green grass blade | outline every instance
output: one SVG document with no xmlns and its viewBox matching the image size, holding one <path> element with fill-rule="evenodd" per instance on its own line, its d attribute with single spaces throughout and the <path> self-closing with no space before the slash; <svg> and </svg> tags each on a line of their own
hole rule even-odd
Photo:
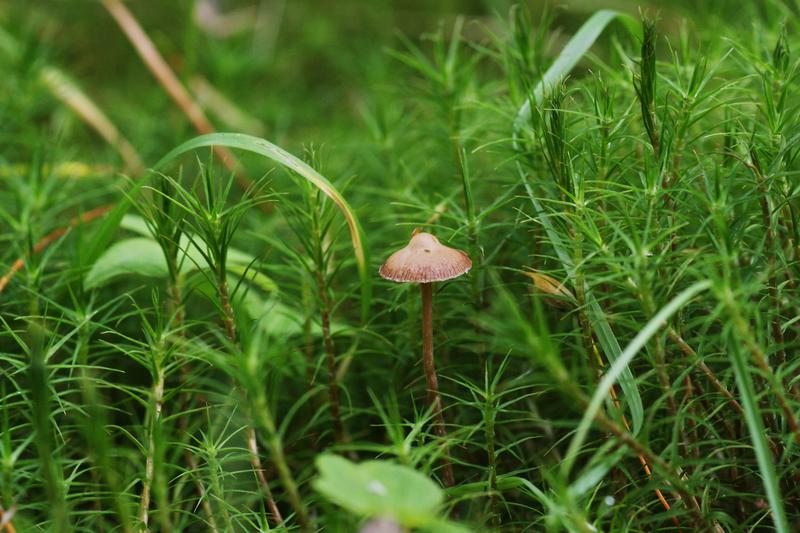
<svg viewBox="0 0 800 533">
<path fill-rule="evenodd" d="M 746 359 L 746 355 L 742 353 L 741 342 L 735 341 L 730 343 L 728 351 L 738 388 L 740 392 L 740 402 L 743 408 L 746 422 L 768 500 L 775 529 L 779 533 L 789 533 L 790 529 L 786 517 L 778 479 L 775 470 L 773 457 L 766 440 L 762 417 L 753 385 L 753 380 Z"/>
<path fill-rule="evenodd" d="M 552 87 L 566 76 L 591 47 L 602 32 L 612 21 L 618 20 L 627 28 L 631 35 L 641 40 L 642 36 L 641 24 L 631 16 L 611 10 L 600 10 L 590 17 L 564 47 L 556 60 L 548 69 L 533 91 L 533 97 L 537 106 Z M 531 118 L 531 100 L 526 100 L 520 109 L 514 121 L 514 132 L 518 131 Z"/>
<path fill-rule="evenodd" d="M 67 533 L 71 528 L 64 472 L 61 465 L 61 460 L 53 434 L 53 408 L 54 400 L 45 343 L 46 331 L 37 319 L 31 318 L 28 325 L 29 358 L 28 377 L 30 385 L 30 408 L 35 443 L 39 457 L 42 479 L 49 506 L 51 519 L 50 530 L 59 533 Z M 3 321 L 5 328 L 10 329 L 7 323 Z"/>
<path fill-rule="evenodd" d="M 133 184 L 130 190 L 125 191 L 125 195 L 116 205 L 112 210 L 105 215 L 102 223 L 95 231 L 87 243 L 87 247 L 86 251 L 83 255 L 82 260 L 87 267 L 93 265 L 98 259 L 108 248 L 128 211 L 132 205 L 132 200 L 144 184 L 140 181 Z"/>
<path fill-rule="evenodd" d="M 630 343 L 606 372 L 595 391 L 570 444 L 562 466 L 566 478 L 587 436 L 589 430 L 594 419 L 611 388 L 615 384 L 634 357 L 676 311 L 698 294 L 711 286 L 711 282 L 706 280 L 694 284 L 683 291 L 675 297 L 652 318 Z"/>
<path fill-rule="evenodd" d="M 547 91 L 556 83 L 567 75 L 592 45 L 605 28 L 615 19 L 623 23 L 633 37 L 641 39 L 642 29 L 638 21 L 627 15 L 610 10 L 601 10 L 591 16 L 571 39 L 534 89 L 532 96 L 535 105 L 539 105 Z M 617 359 L 621 351 L 620 345 L 601 307 L 587 284 L 584 288 L 586 305 L 585 309 L 602 350 L 611 364 Z M 517 161 L 517 168 L 534 209 L 560 261 L 574 284 L 576 282 L 573 262 L 567 249 L 553 226 L 548 214 L 534 194 L 522 165 Z M 642 400 L 632 373 L 626 366 L 622 372 L 619 383 L 631 414 L 633 435 L 639 434 L 644 421 L 644 413 Z M 522 151 L 520 133 L 525 124 L 530 120 L 532 103 L 529 98 L 523 104 L 517 114 L 513 123 L 512 144 L 515 151 Z"/>
<path fill-rule="evenodd" d="M 368 255 L 363 231 L 354 211 L 343 196 L 330 181 L 304 162 L 281 148 L 263 139 L 245 134 L 231 133 L 214 133 L 196 137 L 176 147 L 153 166 L 154 170 L 159 170 L 181 155 L 198 148 L 216 146 L 242 150 L 258 154 L 280 164 L 303 177 L 320 190 L 334 202 L 343 214 L 349 227 L 355 257 L 359 271 L 362 293 L 361 301 L 362 307 L 362 319 L 367 318 L 371 296 L 371 279 L 368 269 Z"/>
<path fill-rule="evenodd" d="M 542 490 L 527 479 L 517 476 L 505 476 L 498 479 L 498 487 L 502 490 L 508 490 L 522 488 L 539 501 L 548 511 L 557 508 L 556 502 L 552 499 Z"/>
</svg>

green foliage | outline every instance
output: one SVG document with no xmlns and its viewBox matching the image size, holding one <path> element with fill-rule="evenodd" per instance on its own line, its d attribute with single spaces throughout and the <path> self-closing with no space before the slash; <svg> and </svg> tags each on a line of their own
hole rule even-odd
<svg viewBox="0 0 800 533">
<path fill-rule="evenodd" d="M 102 285 L 117 277 L 138 275 L 148 277 L 167 278 L 169 270 L 163 251 L 155 240 L 149 238 L 137 237 L 117 241 L 100 256 L 86 275 L 85 284 L 86 288 L 91 289 Z M 273 291 L 278 287 L 266 275 L 252 270 L 247 271 L 243 268 L 252 264 L 257 258 L 235 249 L 229 249 L 226 265 L 227 271 L 243 276 L 249 274 L 250 281 L 256 283 L 262 290 Z M 187 275 L 204 266 L 203 255 L 189 238 L 182 239 L 178 247 L 180 252 L 176 262 L 180 265 L 178 275 Z"/>
<path fill-rule="evenodd" d="M 800 60 L 796 2 L 644 2 L 639 12 L 618 1 L 611 10 L 489 0 L 433 2 L 187 1 L 125 4 L 215 125 L 260 132 L 195 134 L 192 124 L 150 73 L 103 7 L 111 2 L 9 2 L 0 4 L 0 95 L 0 166 L 0 531 L 333 531 L 354 531 L 392 522 L 411 532 L 790 531 L 800 520 L 800 287 L 800 185 Z M 434 348 L 447 432 L 437 432 L 421 374 L 420 288 L 378 279 L 380 262 L 422 227 L 473 259 L 468 275 L 433 286 Z M 443 457 L 451 460 L 456 486 L 444 488 Z M 120 151 L 121 136 L 94 130 L 110 123 L 131 145 Z M 81 87 L 77 106 L 67 98 Z"/>
<path fill-rule="evenodd" d="M 428 529 L 441 526 L 442 522 L 438 517 L 438 510 L 443 500 L 442 490 L 428 478 L 406 466 L 393 464 L 386 461 L 369 461 L 356 465 L 346 459 L 332 455 L 319 455 L 315 461 L 321 476 L 314 482 L 314 488 L 328 499 L 357 515 L 369 518 L 376 517 L 390 518 L 407 528 L 422 527 Z"/>
<path fill-rule="evenodd" d="M 220 133 L 197 137 L 175 148 L 158 161 L 154 168 L 160 169 L 177 157 L 189 151 L 204 147 L 218 146 L 237 149 L 255 153 L 278 163 L 307 180 L 333 201 L 341 211 L 348 224 L 355 258 L 361 278 L 362 290 L 362 312 L 364 317 L 369 310 L 371 279 L 367 271 L 368 256 L 363 241 L 363 233 L 356 215 L 346 200 L 331 182 L 308 165 L 279 147 L 265 140 L 244 134 Z M 211 201 L 215 197 L 211 194 L 206 194 L 207 201 Z M 208 221 L 213 221 L 213 216 L 210 212 Z"/>
</svg>

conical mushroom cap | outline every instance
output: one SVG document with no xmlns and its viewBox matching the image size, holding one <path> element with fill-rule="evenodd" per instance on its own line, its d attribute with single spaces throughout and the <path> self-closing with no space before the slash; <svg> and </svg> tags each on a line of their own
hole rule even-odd
<svg viewBox="0 0 800 533">
<path fill-rule="evenodd" d="M 383 278 L 397 282 L 407 282 L 424 283 L 447 280 L 460 276 L 469 271 L 472 265 L 471 260 L 465 252 L 442 245 L 433 234 L 422 232 L 415 232 L 408 245 L 390 256 L 380 269 L 379 273 Z"/>
</svg>

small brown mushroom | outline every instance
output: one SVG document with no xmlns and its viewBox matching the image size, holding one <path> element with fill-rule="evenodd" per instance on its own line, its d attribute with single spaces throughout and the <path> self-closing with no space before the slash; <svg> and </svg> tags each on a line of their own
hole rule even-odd
<svg viewBox="0 0 800 533">
<path fill-rule="evenodd" d="M 416 230 L 407 246 L 391 255 L 380 269 L 380 275 L 385 279 L 397 282 L 431 283 L 437 281 L 442 281 L 458 277 L 469 271 L 473 264 L 465 252 L 442 245 L 434 235 Z"/>
<path fill-rule="evenodd" d="M 434 423 L 434 430 L 439 437 L 446 438 L 446 432 L 433 353 L 432 308 L 432 283 L 458 277 L 469 271 L 473 263 L 465 252 L 442 245 L 435 236 L 417 229 L 412 234 L 412 238 L 407 246 L 391 255 L 380 269 L 380 275 L 385 279 L 397 282 L 419 283 L 421 288 L 422 306 L 423 363 L 427 383 L 428 403 L 433 407 Z M 452 487 L 455 483 L 451 464 L 446 455 L 442 458 L 443 466 L 443 481 L 445 486 Z"/>
</svg>

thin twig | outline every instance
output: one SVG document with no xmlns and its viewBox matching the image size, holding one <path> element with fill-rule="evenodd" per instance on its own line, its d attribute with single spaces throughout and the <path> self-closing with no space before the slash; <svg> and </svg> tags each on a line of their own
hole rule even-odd
<svg viewBox="0 0 800 533">
<path fill-rule="evenodd" d="M 219 531 L 216 524 L 213 511 L 207 497 L 205 488 L 197 477 L 192 476 L 195 482 L 195 486 L 197 491 L 199 500 L 208 521 L 207 523 L 211 533 L 218 533 Z M 199 470 L 199 466 L 194 456 L 190 450 L 186 449 L 184 453 L 184 457 L 191 472 L 196 472 Z"/>
<path fill-rule="evenodd" d="M 732 306 L 727 302 L 728 306 L 734 326 L 737 330 L 740 336 L 744 338 L 745 343 L 752 356 L 757 366 L 763 373 L 772 389 L 796 443 L 800 445 L 800 426 L 794 413 L 786 397 L 783 383 L 770 366 L 765 353 L 757 343 L 750 332 L 750 326 L 744 319 L 739 312 L 737 307 Z"/>
<path fill-rule="evenodd" d="M 265 497 L 268 508 L 274 519 L 277 524 L 282 524 L 284 519 L 274 499 L 260 458 L 255 430 L 252 425 L 248 425 L 246 434 L 248 447 L 250 454 L 251 465 L 257 476 Z"/>
<path fill-rule="evenodd" d="M 95 208 L 82 214 L 78 217 L 73 218 L 68 225 L 57 229 L 48 234 L 35 243 L 32 250 L 32 254 L 38 254 L 59 238 L 63 236 L 69 231 L 79 225 L 101 217 L 108 213 L 115 206 L 112 204 Z M 11 280 L 24 266 L 26 258 L 22 257 L 16 260 L 5 274 L 0 279 L 0 292 L 2 292 Z"/>
<path fill-rule="evenodd" d="M 644 461 L 657 467 L 678 493 L 693 517 L 695 524 L 699 531 L 707 531 L 712 529 L 705 519 L 696 498 L 690 493 L 682 478 L 681 474 L 673 469 L 670 464 L 656 454 L 649 448 L 642 444 L 629 432 L 619 426 L 600 411 L 595 415 L 595 421 L 605 429 L 613 434 L 625 445 L 630 448 L 640 457 L 640 461 Z"/>
<path fill-rule="evenodd" d="M 52 67 L 46 67 L 41 70 L 40 78 L 55 96 L 71 109 L 86 123 L 90 126 L 119 153 L 125 163 L 126 171 L 138 176 L 143 172 L 145 167 L 139 154 L 127 139 L 123 136 L 112 122 L 94 102 L 59 70 Z"/>
<path fill-rule="evenodd" d="M 120 0 L 101 0 L 104 6 L 114 19 L 128 38 L 147 67 L 189 120 L 198 132 L 202 134 L 214 133 L 216 130 L 201 108 L 193 99 L 190 94 L 175 74 L 130 10 Z M 213 150 L 219 155 L 223 163 L 230 171 L 234 173 L 238 183 L 245 190 L 251 189 L 252 184 L 251 180 L 242 174 L 240 164 L 232 152 L 226 148 L 214 145 Z M 268 204 L 262 204 L 262 208 L 266 210 Z"/>
<path fill-rule="evenodd" d="M 585 300 L 584 283 L 581 269 L 576 269 L 576 295 L 580 311 L 579 310 L 578 316 L 582 332 L 582 339 L 585 346 L 590 364 L 599 376 L 605 367 L 605 363 L 599 349 L 591 332 L 589 320 L 585 312 Z M 621 410 L 621 405 L 617 396 L 616 388 L 612 386 L 609 392 L 616 407 L 620 410 L 625 428 L 630 432 L 630 425 L 626 417 Z M 667 512 L 671 511 L 671 507 L 666 499 L 660 489 L 655 489 L 656 497 Z M 653 479 L 651 470 L 646 458 L 639 453 L 638 457 L 648 478 Z M 677 517 L 673 516 L 673 522 L 680 530 L 680 525 Z M 579 251 L 578 259 L 582 260 L 582 255 Z"/>
<path fill-rule="evenodd" d="M 695 361 L 698 366 L 717 391 L 724 396 L 731 406 L 736 410 L 738 414 L 743 415 L 744 411 L 740 403 L 734 397 L 730 391 L 726 388 L 724 384 L 720 382 L 715 373 L 709 368 L 705 362 L 698 358 L 694 349 L 678 334 L 674 328 L 669 328 L 668 335 L 671 340 L 676 343 L 683 353 L 691 359 Z"/>
<path fill-rule="evenodd" d="M 653 480 L 653 475 L 647 460 L 644 455 L 639 454 L 638 458 L 645 472 L 649 479 Z M 655 491 L 657 498 L 667 512 L 671 511 L 671 506 L 664 496 L 660 489 L 656 488 Z M 616 390 L 615 386 L 612 386 L 610 390 L 610 395 L 615 405 L 619 410 L 621 407 Z M 623 413 L 622 417 L 622 421 L 627 431 L 630 431 L 630 424 L 626 417 Z M 680 529 L 680 524 L 677 517 L 673 516 L 673 523 Z"/>
</svg>

